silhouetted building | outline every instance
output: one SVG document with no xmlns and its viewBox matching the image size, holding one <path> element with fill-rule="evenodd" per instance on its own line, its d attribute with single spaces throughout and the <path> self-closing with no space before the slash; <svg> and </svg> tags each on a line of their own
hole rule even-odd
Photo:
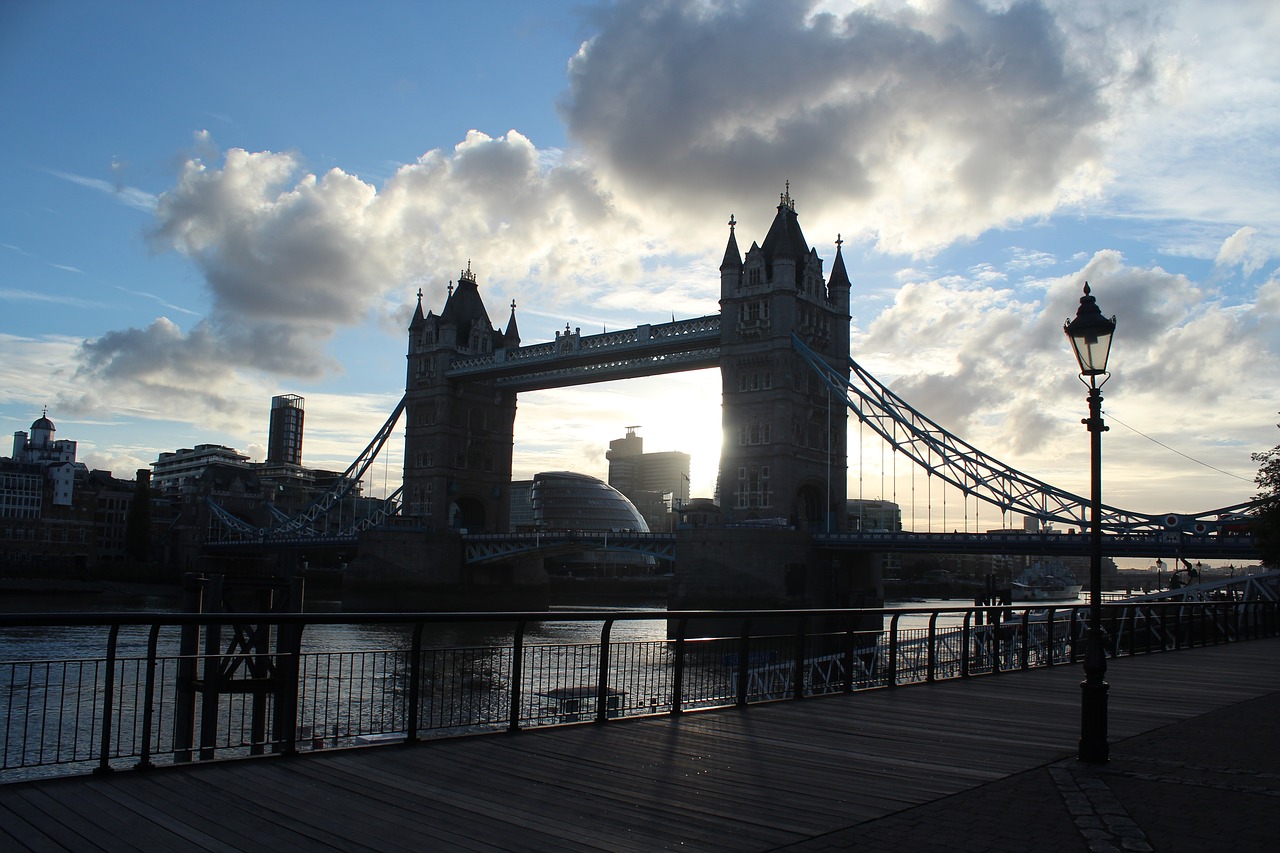
<svg viewBox="0 0 1280 853">
<path fill-rule="evenodd" d="M 151 467 L 153 488 L 165 495 L 176 496 L 184 492 L 184 486 L 200 477 L 206 468 L 212 465 L 236 466 L 247 469 L 249 457 L 229 447 L 211 444 L 202 444 L 192 448 L 184 448 L 170 452 L 162 452 Z"/>
<path fill-rule="evenodd" d="M 649 453 L 643 452 L 643 438 L 636 434 L 637 426 L 628 426 L 625 437 L 611 441 L 606 456 L 609 463 L 608 483 L 627 497 L 643 515 L 651 531 L 669 531 L 674 529 L 674 510 L 688 500 L 690 460 L 689 454 L 676 451 Z"/>
<path fill-rule="evenodd" d="M 76 441 L 54 440 L 56 428 L 45 411 L 29 430 L 14 433 L 13 456 L 0 459 L 0 571 L 10 574 L 33 576 L 80 577 L 92 575 L 101 565 L 126 560 L 126 521 L 135 491 L 135 483 L 115 479 L 108 471 L 90 470 L 76 459 Z"/>
<path fill-rule="evenodd" d="M 304 398 L 296 395 L 280 395 L 272 398 L 267 458 L 267 464 L 280 464 L 301 465 L 304 416 Z"/>
</svg>

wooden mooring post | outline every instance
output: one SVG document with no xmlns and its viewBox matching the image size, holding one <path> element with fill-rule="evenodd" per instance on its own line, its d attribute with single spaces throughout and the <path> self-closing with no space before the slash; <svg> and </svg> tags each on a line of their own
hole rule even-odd
<svg viewBox="0 0 1280 853">
<path fill-rule="evenodd" d="M 277 752 L 292 752 L 296 747 L 297 692 L 301 629 L 296 625 L 276 625 L 272 650 L 272 625 L 235 621 L 182 627 L 174 719 L 175 761 L 192 761 L 197 747 L 197 718 L 199 760 L 214 759 L 218 746 L 218 725 L 224 697 L 247 694 L 250 708 L 250 754 L 263 754 L 269 742 Z M 211 614 L 258 613 L 301 613 L 305 586 L 301 573 L 295 570 L 284 575 L 252 577 L 219 574 L 199 575 L 190 572 L 184 579 L 184 609 L 188 612 Z"/>
</svg>

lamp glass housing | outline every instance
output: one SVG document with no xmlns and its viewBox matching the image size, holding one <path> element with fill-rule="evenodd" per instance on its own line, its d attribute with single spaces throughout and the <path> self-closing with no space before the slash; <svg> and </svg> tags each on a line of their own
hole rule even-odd
<svg viewBox="0 0 1280 853">
<path fill-rule="evenodd" d="M 1076 316 L 1064 325 L 1064 331 L 1070 340 L 1079 365 L 1081 375 L 1092 377 L 1105 374 L 1113 335 L 1116 327 L 1115 317 L 1109 319 L 1103 316 L 1086 281 Z"/>
</svg>

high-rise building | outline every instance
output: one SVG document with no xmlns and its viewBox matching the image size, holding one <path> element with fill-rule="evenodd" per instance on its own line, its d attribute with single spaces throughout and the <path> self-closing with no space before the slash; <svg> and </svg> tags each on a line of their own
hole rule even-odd
<svg viewBox="0 0 1280 853">
<path fill-rule="evenodd" d="M 278 464 L 301 465 L 304 415 L 304 398 L 296 395 L 279 395 L 272 398 L 267 459 L 267 464 Z"/>
<path fill-rule="evenodd" d="M 609 463 L 608 483 L 628 498 L 643 514 L 651 530 L 662 531 L 673 529 L 673 512 L 689 500 L 689 475 L 691 458 L 689 454 L 676 451 L 649 453 L 643 452 L 643 438 L 637 435 L 638 426 L 627 426 L 625 438 L 611 440 L 606 457 Z"/>
</svg>

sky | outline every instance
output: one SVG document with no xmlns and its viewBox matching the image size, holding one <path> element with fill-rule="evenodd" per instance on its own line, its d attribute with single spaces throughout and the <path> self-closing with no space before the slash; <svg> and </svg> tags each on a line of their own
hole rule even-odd
<svg viewBox="0 0 1280 853">
<path fill-rule="evenodd" d="M 417 298 L 438 314 L 450 283 L 470 264 L 493 322 L 505 328 L 513 300 L 523 343 L 547 341 L 568 324 L 590 333 L 718 312 L 719 273 L 732 215 L 741 248 L 763 239 L 788 185 L 805 235 L 830 268 L 838 238 L 852 284 L 852 356 L 926 416 L 1020 471 L 1081 495 L 1089 493 L 1085 392 L 1063 331 L 1086 282 L 1117 328 L 1104 400 L 1103 501 L 1139 513 L 1197 512 L 1250 499 L 1258 453 L 1280 443 L 1280 7 L 1271 2 L 872 0 L 333 2 L 115 2 L 8 0 L 0 9 L 0 418 L 7 433 L 27 429 L 46 407 L 60 438 L 78 441 L 79 460 L 127 479 L 162 452 L 211 442 L 264 459 L 271 396 L 296 393 L 306 399 L 305 465 L 342 471 L 378 431 L 403 393 L 407 326 Z M 516 417 L 515 477 L 566 469 L 605 478 L 607 443 L 637 424 L 647 451 L 691 452 L 693 495 L 712 495 L 720 436 L 717 370 L 521 395 Z M 849 497 L 898 499 L 907 527 L 942 529 L 936 506 L 944 497 L 850 423 Z M 1008 521 L 953 494 L 945 528 L 984 529 Z M 402 447 L 392 446 L 365 481 L 371 495 L 396 488 Z"/>
</svg>

